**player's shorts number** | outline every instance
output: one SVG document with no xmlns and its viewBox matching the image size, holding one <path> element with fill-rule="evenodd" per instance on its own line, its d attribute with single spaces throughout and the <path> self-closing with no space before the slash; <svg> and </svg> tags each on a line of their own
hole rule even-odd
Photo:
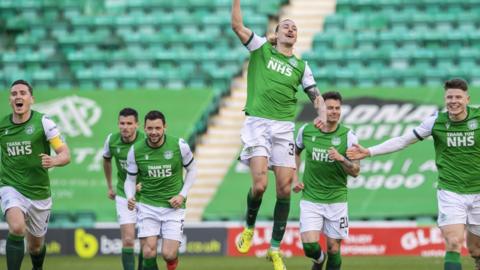
<svg viewBox="0 0 480 270">
<path fill-rule="evenodd" d="M 294 154 L 294 144 L 293 143 L 289 143 L 290 152 L 289 150 L 288 154 L 291 156 L 295 155 Z"/>
<path fill-rule="evenodd" d="M 348 217 L 342 217 L 340 220 L 340 229 L 348 228 Z"/>
</svg>

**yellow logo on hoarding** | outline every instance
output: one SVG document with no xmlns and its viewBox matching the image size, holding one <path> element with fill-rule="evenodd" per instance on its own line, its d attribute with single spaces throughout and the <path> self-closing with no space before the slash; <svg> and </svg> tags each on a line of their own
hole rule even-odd
<svg viewBox="0 0 480 270">
<path fill-rule="evenodd" d="M 75 250 L 79 257 L 84 258 L 93 258 L 97 253 L 99 248 L 98 241 L 94 235 L 86 233 L 85 230 L 81 229 L 76 229 L 75 232 L 75 238 L 74 236 L 75 242 Z"/>
</svg>

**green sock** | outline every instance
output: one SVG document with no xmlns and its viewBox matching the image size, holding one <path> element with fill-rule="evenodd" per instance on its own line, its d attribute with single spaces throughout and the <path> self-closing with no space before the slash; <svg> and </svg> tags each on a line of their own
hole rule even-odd
<svg viewBox="0 0 480 270">
<path fill-rule="evenodd" d="M 270 244 L 272 248 L 279 248 L 281 242 L 283 238 L 285 232 L 290 206 L 290 198 L 277 198 L 274 211 L 274 219 L 272 237 Z"/>
<path fill-rule="evenodd" d="M 130 247 L 125 247 L 127 248 L 122 248 L 122 252 L 121 254 L 123 269 L 126 270 L 134 270 L 134 263 L 135 265 L 134 256 L 134 249 Z"/>
<path fill-rule="evenodd" d="M 43 245 L 41 250 L 38 254 L 34 254 L 30 253 L 31 260 L 33 268 L 33 270 L 40 270 L 42 269 L 46 253 L 46 247 L 47 246 Z"/>
<path fill-rule="evenodd" d="M 460 260 L 460 253 L 457 252 L 447 251 L 445 255 L 444 262 L 444 270 L 461 270 L 462 268 L 462 266 Z"/>
<path fill-rule="evenodd" d="M 158 266 L 156 261 L 156 257 L 152 257 L 154 258 L 144 258 L 143 261 L 143 270 L 158 270 Z"/>
<path fill-rule="evenodd" d="M 327 263 L 326 266 L 326 270 L 340 270 L 342 261 L 340 251 L 336 252 L 338 253 L 328 253 Z"/>
<path fill-rule="evenodd" d="M 254 228 L 257 216 L 260 206 L 262 202 L 262 197 L 258 198 L 254 198 L 251 188 L 248 193 L 247 200 L 247 204 L 246 223 L 248 228 Z"/>
<path fill-rule="evenodd" d="M 6 251 L 7 269 L 10 270 L 20 270 L 24 255 L 25 250 L 24 241 L 24 236 L 16 235 L 9 233 L 7 239 L 6 247 Z"/>
<path fill-rule="evenodd" d="M 137 270 L 142 270 L 143 266 L 143 253 L 141 249 L 140 250 L 140 251 L 138 255 L 138 266 Z"/>
<path fill-rule="evenodd" d="M 312 242 L 308 243 L 302 243 L 304 251 L 306 257 L 310 258 L 316 262 L 318 263 L 319 260 L 322 255 L 321 247 L 320 246 L 318 242 Z"/>
</svg>

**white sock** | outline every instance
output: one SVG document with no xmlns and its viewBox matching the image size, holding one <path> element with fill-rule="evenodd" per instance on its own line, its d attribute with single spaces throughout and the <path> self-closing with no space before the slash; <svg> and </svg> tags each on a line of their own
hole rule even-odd
<svg viewBox="0 0 480 270">
<path fill-rule="evenodd" d="M 319 264 L 323 262 L 325 258 L 324 252 L 322 250 L 321 253 L 320 257 L 316 260 L 314 262 Z"/>
</svg>

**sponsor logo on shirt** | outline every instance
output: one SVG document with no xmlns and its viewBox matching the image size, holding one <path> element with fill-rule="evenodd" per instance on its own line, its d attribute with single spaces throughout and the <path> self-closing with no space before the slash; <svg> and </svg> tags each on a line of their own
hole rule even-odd
<svg viewBox="0 0 480 270">
<path fill-rule="evenodd" d="M 292 72 L 293 70 L 291 66 L 275 58 L 271 57 L 267 64 L 267 68 L 271 70 L 275 71 L 284 75 L 288 77 L 290 77 L 292 76 Z"/>
<path fill-rule="evenodd" d="M 293 67 L 297 67 L 298 65 L 298 63 L 296 59 L 295 58 L 291 58 L 290 57 L 289 62 Z"/>
</svg>

